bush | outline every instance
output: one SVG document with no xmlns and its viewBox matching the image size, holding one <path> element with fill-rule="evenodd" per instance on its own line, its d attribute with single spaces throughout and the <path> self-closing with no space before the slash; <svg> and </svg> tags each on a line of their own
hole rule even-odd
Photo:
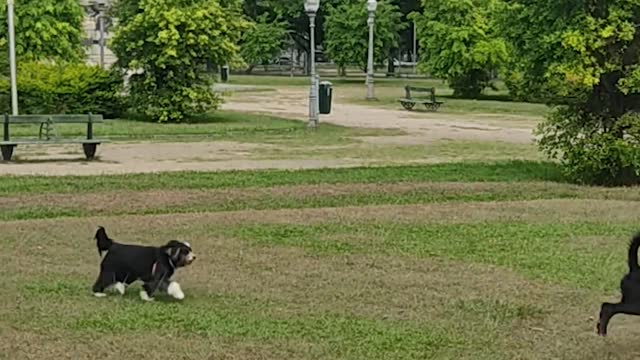
<svg viewBox="0 0 640 360">
<path fill-rule="evenodd" d="M 161 81 L 156 78 L 152 72 L 132 75 L 129 80 L 129 85 L 127 89 L 127 106 L 131 113 L 151 121 L 164 122 L 188 122 L 193 117 L 218 108 L 222 101 L 221 97 L 212 91 L 211 87 L 213 83 L 210 76 L 206 76 L 203 69 L 201 74 L 196 75 L 200 78 L 187 86 L 182 82 Z"/>
<path fill-rule="evenodd" d="M 124 109 L 121 95 L 123 80 L 121 74 L 98 67 L 84 64 L 58 64 L 35 62 L 19 63 L 18 74 L 19 111 L 24 114 L 53 114 L 76 113 L 89 113 L 102 114 L 106 117 L 118 117 Z M 4 77 L 0 82 L 0 105 L 2 112 L 10 112 L 10 80 Z"/>
<path fill-rule="evenodd" d="M 129 94 L 133 112 L 149 117 L 159 122 L 180 122 L 218 108 L 221 100 L 212 90 L 212 77 L 204 72 L 207 64 L 232 64 L 238 59 L 239 43 L 242 31 L 248 26 L 241 13 L 241 2 L 226 0 L 149 0 L 145 1 L 118 1 L 114 9 L 118 22 L 110 47 L 118 58 L 117 67 L 138 73 L 130 78 Z"/>
<path fill-rule="evenodd" d="M 542 150 L 551 157 L 560 160 L 564 167 L 565 174 L 578 183 L 610 186 L 631 185 L 640 184 L 640 114 L 628 113 L 610 125 L 603 119 L 598 119 L 591 113 L 577 111 L 568 107 L 558 107 L 538 128 L 538 133 L 541 137 L 539 144 Z"/>
</svg>

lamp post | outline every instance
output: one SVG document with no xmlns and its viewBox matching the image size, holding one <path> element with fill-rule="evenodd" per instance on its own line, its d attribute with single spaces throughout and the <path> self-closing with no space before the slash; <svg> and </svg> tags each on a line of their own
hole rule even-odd
<svg viewBox="0 0 640 360">
<path fill-rule="evenodd" d="M 105 66 L 105 28 L 104 24 L 105 20 L 105 16 L 101 13 L 98 18 L 99 24 L 99 35 L 100 57 L 100 65 L 103 69 Z"/>
<path fill-rule="evenodd" d="M 99 32 L 99 37 L 98 41 L 99 47 L 99 64 L 103 69 L 105 65 L 105 49 L 106 43 L 105 32 L 105 22 L 107 19 L 107 14 L 108 6 L 106 0 L 96 0 L 91 6 L 91 7 L 95 14 L 97 23 L 97 29 Z"/>
<path fill-rule="evenodd" d="M 367 100 L 375 100 L 374 89 L 374 30 L 375 12 L 377 8 L 377 0 L 367 0 L 368 21 L 369 31 L 368 61 L 367 78 L 366 77 L 367 89 Z"/>
<path fill-rule="evenodd" d="M 9 35 L 10 78 L 11 88 L 11 93 L 12 115 L 18 115 L 18 101 L 17 88 L 16 69 L 15 46 L 14 16 L 14 0 L 7 0 L 8 27 Z"/>
<path fill-rule="evenodd" d="M 318 125 L 319 100 L 318 97 L 318 81 L 316 73 L 315 58 L 315 18 L 320 4 L 320 0 L 305 0 L 304 6 L 310 22 L 310 70 L 311 82 L 309 98 L 309 121 L 308 126 L 315 129 Z"/>
<path fill-rule="evenodd" d="M 414 74 L 417 74 L 417 25 L 415 21 L 413 23 L 413 44 L 412 61 L 414 64 Z"/>
</svg>

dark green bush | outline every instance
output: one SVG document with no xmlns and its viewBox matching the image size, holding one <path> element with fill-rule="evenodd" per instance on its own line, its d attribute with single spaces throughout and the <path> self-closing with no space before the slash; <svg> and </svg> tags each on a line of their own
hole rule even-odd
<svg viewBox="0 0 640 360">
<path fill-rule="evenodd" d="M 538 127 L 538 133 L 541 137 L 539 143 L 542 150 L 553 158 L 559 159 L 564 166 L 564 170 L 567 176 L 579 183 L 610 186 L 631 185 L 640 184 L 640 114 L 629 113 L 614 122 L 605 118 L 599 118 L 591 113 L 577 111 L 568 107 L 559 107 Z"/>
<path fill-rule="evenodd" d="M 103 69 L 99 67 L 85 64 L 57 64 L 37 62 L 25 62 L 18 65 L 18 89 L 19 109 L 21 114 L 53 114 L 76 113 L 89 113 L 102 114 L 106 117 L 112 118 L 120 116 L 123 112 L 124 103 L 121 93 L 123 86 L 123 78 L 120 73 Z M 0 80 L 0 109 L 3 113 L 10 112 L 10 81 L 5 77 Z"/>
</svg>

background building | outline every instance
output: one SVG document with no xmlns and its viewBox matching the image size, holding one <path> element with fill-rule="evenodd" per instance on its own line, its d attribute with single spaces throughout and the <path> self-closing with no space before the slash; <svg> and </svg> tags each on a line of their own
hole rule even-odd
<svg viewBox="0 0 640 360">
<path fill-rule="evenodd" d="M 85 8 L 85 17 L 83 25 L 85 32 L 85 44 L 87 55 L 87 62 L 94 64 L 100 64 L 100 33 L 99 18 L 111 4 L 112 0 L 79 0 L 80 4 Z M 111 66 L 116 60 L 115 55 L 110 51 L 106 45 L 112 34 L 110 30 L 113 21 L 105 15 L 104 20 L 105 23 L 104 30 L 104 63 L 105 67 Z"/>
</svg>

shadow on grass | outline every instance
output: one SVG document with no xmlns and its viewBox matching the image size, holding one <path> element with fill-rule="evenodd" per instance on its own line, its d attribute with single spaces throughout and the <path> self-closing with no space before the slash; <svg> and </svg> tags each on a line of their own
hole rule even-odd
<svg viewBox="0 0 640 360">
<path fill-rule="evenodd" d="M 259 121 L 264 122 L 287 122 L 296 123 L 296 120 L 287 119 L 274 116 L 241 112 L 217 110 L 218 111 L 207 113 L 194 115 L 184 119 L 184 121 L 178 123 L 174 122 L 170 122 L 162 123 L 151 117 L 143 114 L 131 113 L 125 114 L 124 118 L 116 119 L 112 119 L 109 121 L 130 121 L 154 124 L 156 125 L 171 124 L 189 125 L 190 124 L 216 124 L 214 123 L 225 124 L 253 122 Z"/>
<path fill-rule="evenodd" d="M 103 160 L 97 156 L 93 160 L 88 160 L 82 155 L 78 153 L 78 157 L 71 158 L 67 157 L 66 158 L 58 157 L 52 157 L 36 159 L 32 159 L 16 156 L 10 161 L 6 161 L 0 160 L 0 165 L 4 164 L 7 165 L 14 165 L 37 164 L 45 164 L 52 163 L 63 164 L 67 163 L 84 164 L 96 163 L 109 164 L 117 164 L 120 162 Z"/>
</svg>

